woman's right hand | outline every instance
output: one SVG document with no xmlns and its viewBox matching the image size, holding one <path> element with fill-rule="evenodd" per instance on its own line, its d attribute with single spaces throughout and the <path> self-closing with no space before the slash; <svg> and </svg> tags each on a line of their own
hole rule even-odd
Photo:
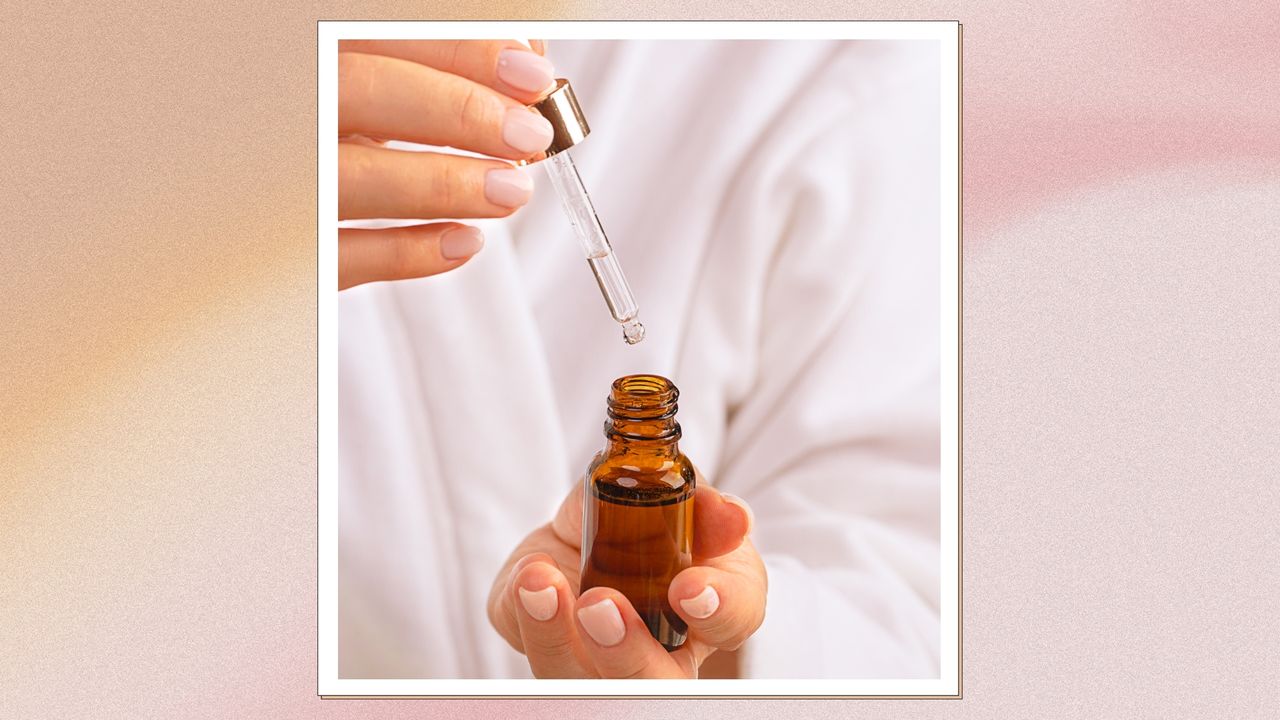
<svg viewBox="0 0 1280 720">
<path fill-rule="evenodd" d="M 552 141 L 552 125 L 528 106 L 550 90 L 554 81 L 553 67 L 541 54 L 542 43 L 534 42 L 535 53 L 516 41 L 426 41 L 372 40 L 340 42 L 338 58 L 338 140 L 339 220 L 371 218 L 487 218 L 508 216 L 530 199 L 533 181 L 509 161 L 537 158 Z M 480 230 L 454 221 L 385 229 L 339 229 L 339 289 L 374 281 L 422 277 L 451 270 L 463 264 L 483 246 Z M 382 143 L 391 139 L 460 149 L 488 156 L 483 158 L 388 149 Z"/>
</svg>

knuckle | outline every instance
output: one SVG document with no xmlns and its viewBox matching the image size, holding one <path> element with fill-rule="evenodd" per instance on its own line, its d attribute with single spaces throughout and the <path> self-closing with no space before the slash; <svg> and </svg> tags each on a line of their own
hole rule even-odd
<svg viewBox="0 0 1280 720">
<path fill-rule="evenodd" d="M 460 96 L 456 104 L 457 111 L 456 128 L 461 134 L 472 128 L 483 125 L 487 118 L 485 97 L 480 86 L 468 83 L 460 92 Z"/>
<path fill-rule="evenodd" d="M 642 663 L 627 665 L 617 669 L 611 676 L 616 679 L 630 680 L 631 679 L 638 679 L 644 677 L 648 668 L 646 664 Z"/>
<path fill-rule="evenodd" d="M 742 644 L 759 627 L 760 622 L 753 618 L 744 622 L 742 618 L 727 615 L 719 618 L 714 617 L 704 621 L 700 628 L 700 632 L 706 636 L 715 640 L 715 645 L 723 649 L 734 649 Z"/>
<path fill-rule="evenodd" d="M 413 273 L 416 263 L 416 256 L 411 243 L 402 238 L 390 239 L 391 249 L 389 267 L 393 277 L 406 277 Z"/>
<path fill-rule="evenodd" d="M 339 88 L 348 88 L 351 82 L 358 74 L 362 58 L 358 53 L 346 52 L 338 52 L 338 78 Z"/>
<path fill-rule="evenodd" d="M 462 187 L 463 179 L 456 164 L 442 158 L 437 163 L 435 189 L 435 195 L 443 211 L 442 216 L 451 217 L 457 215 L 464 196 L 464 192 Z"/>
<path fill-rule="evenodd" d="M 704 621 L 700 628 L 701 633 L 709 637 L 717 639 L 717 645 L 723 646 L 723 643 L 728 641 L 738 636 L 741 629 L 733 622 L 721 619 L 717 620 L 708 620 Z"/>
<path fill-rule="evenodd" d="M 448 58 L 446 62 L 446 67 L 455 73 L 460 69 L 460 59 L 465 49 L 467 41 L 463 40 L 452 40 L 447 48 Z"/>
<path fill-rule="evenodd" d="M 339 189 L 340 197 L 349 203 L 368 204 L 368 189 L 378 183 L 378 174 L 374 154 L 364 148 L 345 143 L 340 143 L 339 154 Z"/>
<path fill-rule="evenodd" d="M 572 656 L 574 652 L 573 645 L 569 638 L 563 634 L 541 637 L 535 640 L 531 637 L 526 644 L 526 654 L 530 656 L 536 655 L 540 658 L 548 660 L 558 660 Z"/>
<path fill-rule="evenodd" d="M 376 74 L 373 70 L 372 59 L 367 55 L 356 52 L 339 52 L 338 57 L 338 79 L 340 110 L 344 109 L 342 103 L 344 99 L 354 99 L 358 100 L 370 97 L 375 89 Z"/>
</svg>

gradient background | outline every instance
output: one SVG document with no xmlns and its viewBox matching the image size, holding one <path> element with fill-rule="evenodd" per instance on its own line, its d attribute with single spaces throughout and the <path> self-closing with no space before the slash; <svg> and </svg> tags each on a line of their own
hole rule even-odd
<svg viewBox="0 0 1280 720">
<path fill-rule="evenodd" d="M 1051 9 L 1002 3 L 789 3 L 791 17 L 842 19 L 958 19 L 965 24 L 964 699 L 959 701 L 319 700 L 315 694 L 315 19 L 624 18 L 686 18 L 686 3 L 459 2 L 444 7 L 394 2 L 158 8 L 126 1 L 99 8 L 7 8 L 0 88 L 4 141 L 0 203 L 0 268 L 8 278 L 0 318 L 0 717 L 536 717 L 1127 717 L 1274 717 L 1280 709 L 1280 497 L 1275 470 L 1280 450 L 1280 90 L 1280 11 L 1266 3 L 1168 4 L 1086 1 Z M 707 17 L 780 18 L 772 4 L 719 1 Z"/>
</svg>

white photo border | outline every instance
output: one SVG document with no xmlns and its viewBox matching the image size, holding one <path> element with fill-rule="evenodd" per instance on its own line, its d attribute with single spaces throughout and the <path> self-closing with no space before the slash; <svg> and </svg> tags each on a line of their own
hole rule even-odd
<svg viewBox="0 0 1280 720">
<path fill-rule="evenodd" d="M 960 609 L 960 153 L 960 25 L 957 21 L 827 22 L 682 21 L 628 22 L 563 21 L 318 21 L 318 537 L 318 694 L 325 697 L 644 697 L 924 697 L 955 698 L 961 696 Z M 920 39 L 940 42 L 940 102 L 941 352 L 940 445 L 942 482 L 940 530 L 940 677 L 936 679 L 846 679 L 668 680 L 434 679 L 343 679 L 338 676 L 338 321 L 337 172 L 337 42 L 342 39 L 482 39 L 495 37 L 562 39 L 864 39 Z"/>
</svg>

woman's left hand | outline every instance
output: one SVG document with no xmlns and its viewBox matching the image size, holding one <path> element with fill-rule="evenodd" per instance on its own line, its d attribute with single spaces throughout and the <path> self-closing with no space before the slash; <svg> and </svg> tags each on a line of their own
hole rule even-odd
<svg viewBox="0 0 1280 720">
<path fill-rule="evenodd" d="M 513 647 L 527 656 L 533 674 L 540 678 L 696 678 L 700 664 L 717 649 L 735 650 L 759 627 L 764 618 L 767 581 L 764 565 L 748 538 L 753 514 L 742 500 L 707 487 L 700 476 L 694 502 L 693 565 L 676 575 L 667 592 L 672 609 L 689 624 L 687 641 L 671 653 L 654 639 L 628 600 L 614 588 L 594 587 L 578 596 L 583 488 L 580 482 L 562 504 L 554 520 L 534 531 L 516 548 L 496 578 L 489 597 L 488 612 L 492 624 Z"/>
</svg>

